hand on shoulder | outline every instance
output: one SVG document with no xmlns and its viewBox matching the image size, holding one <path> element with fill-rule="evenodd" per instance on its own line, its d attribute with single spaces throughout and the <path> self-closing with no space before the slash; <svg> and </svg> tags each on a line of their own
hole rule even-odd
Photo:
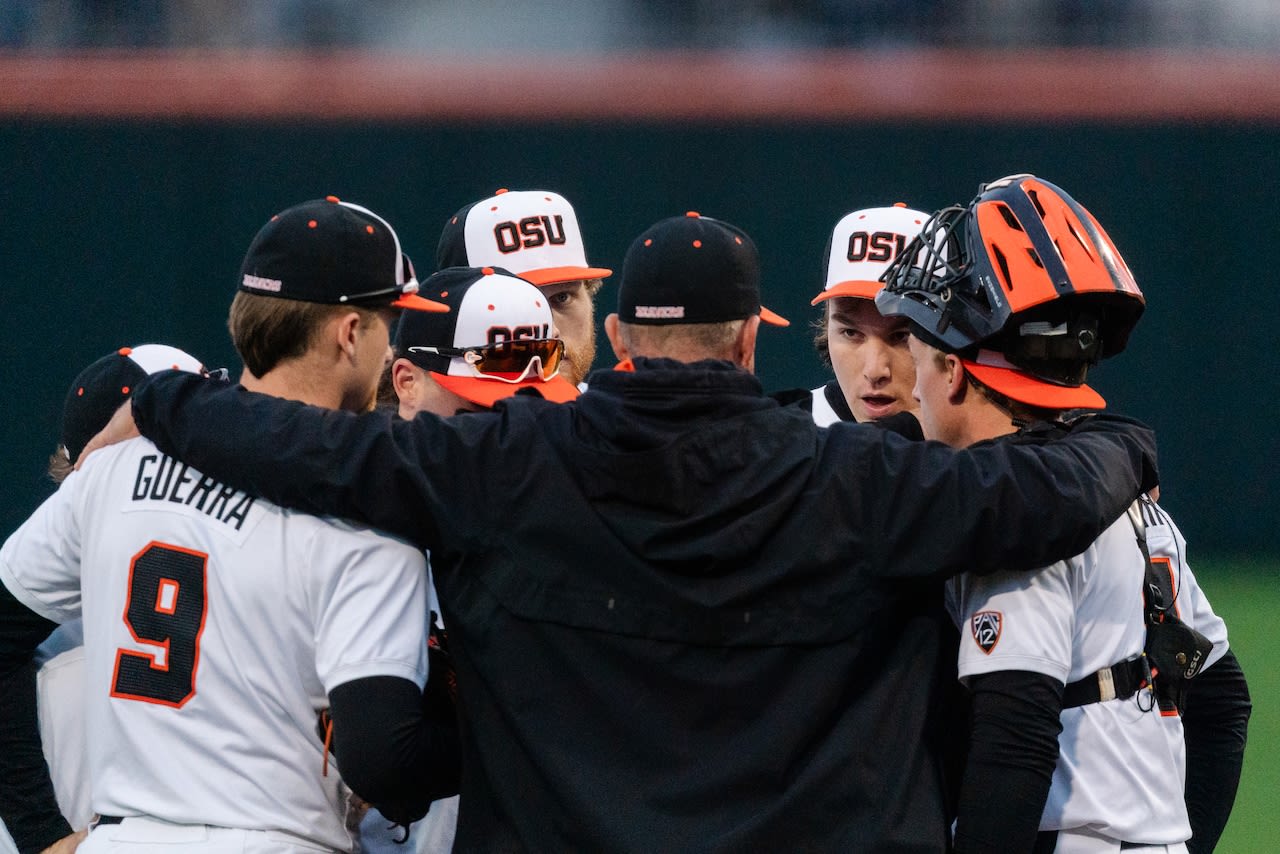
<svg viewBox="0 0 1280 854">
<path fill-rule="evenodd" d="M 117 410 L 105 427 L 90 440 L 75 462 L 75 469 L 79 470 L 83 465 L 85 460 L 95 451 L 103 447 L 140 436 L 132 415 L 131 401 L 126 401 Z"/>
</svg>

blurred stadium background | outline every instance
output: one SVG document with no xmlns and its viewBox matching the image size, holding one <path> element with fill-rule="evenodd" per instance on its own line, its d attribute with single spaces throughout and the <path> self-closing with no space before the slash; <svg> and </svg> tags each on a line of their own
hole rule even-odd
<svg viewBox="0 0 1280 854">
<path fill-rule="evenodd" d="M 278 208 L 331 193 L 369 205 L 391 219 L 422 274 L 431 270 L 438 227 L 458 208 L 501 187 L 558 189 L 576 204 L 592 261 L 617 269 L 631 237 L 657 219 L 692 208 L 742 225 L 760 244 L 768 304 L 794 320 L 791 328 L 762 336 L 759 371 L 767 387 L 811 386 L 825 378 L 808 340 L 828 230 L 848 209 L 902 200 L 927 210 L 970 199 L 981 181 L 1028 170 L 1063 186 L 1103 221 L 1148 294 L 1148 312 L 1126 353 L 1096 371 L 1096 384 L 1116 409 L 1152 423 L 1161 432 L 1164 500 L 1187 534 L 1201 582 L 1225 618 L 1254 692 L 1255 712 L 1242 791 L 1221 852 L 1269 852 L 1280 838 L 1275 799 L 1280 768 L 1280 694 L 1273 615 L 1280 611 L 1277 481 L 1280 368 L 1273 329 L 1280 314 L 1280 275 L 1271 253 L 1280 240 L 1280 2 L 1261 0 L 572 0 L 509 3 L 475 0 L 0 0 L 0 213 L 1 361 L 10 414 L 1 425 L 2 529 L 11 531 L 50 489 L 42 475 L 65 389 L 80 366 L 118 346 L 161 340 L 238 370 L 223 324 L 241 254 L 259 224 Z M 614 292 L 606 285 L 597 315 L 610 311 Z"/>
</svg>

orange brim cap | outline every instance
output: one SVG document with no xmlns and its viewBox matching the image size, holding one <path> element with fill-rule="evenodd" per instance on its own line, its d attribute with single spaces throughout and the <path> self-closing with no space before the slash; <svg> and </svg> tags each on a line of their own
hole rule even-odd
<svg viewBox="0 0 1280 854">
<path fill-rule="evenodd" d="M 870 281 L 850 280 L 836 283 L 827 288 L 817 296 L 811 300 L 811 305 L 817 305 L 821 302 L 836 297 L 852 297 L 868 299 L 874 299 L 876 295 L 883 287 L 883 283 L 879 281 Z"/>
<path fill-rule="evenodd" d="M 414 293 L 404 293 L 390 304 L 394 307 L 405 309 L 436 313 L 448 313 L 451 309 L 447 304 L 427 299 Z"/>
<path fill-rule="evenodd" d="M 612 269 L 588 267 L 566 266 L 528 270 L 514 273 L 520 278 L 539 286 L 555 284 L 580 280 L 589 280 L 608 277 L 613 273 Z"/>
<path fill-rule="evenodd" d="M 477 405 L 491 407 L 498 401 L 512 396 L 524 388 L 533 388 L 545 399 L 558 403 L 570 402 L 580 395 L 578 388 L 559 375 L 545 381 L 539 378 L 525 380 L 518 383 L 508 383 L 500 380 L 471 376 L 455 376 L 430 371 L 430 376 L 443 388 Z"/>
<path fill-rule="evenodd" d="M 1079 409 L 1104 409 L 1106 405 L 1105 399 L 1088 385 L 1072 386 L 1057 385 L 1036 378 L 1016 368 L 995 366 L 962 359 L 963 366 L 978 381 L 1013 400 L 1033 406 L 1056 410 Z"/>
<path fill-rule="evenodd" d="M 790 321 L 784 318 L 775 312 L 761 305 L 760 310 L 760 317 L 762 322 L 775 326 L 785 327 L 790 325 Z"/>
</svg>

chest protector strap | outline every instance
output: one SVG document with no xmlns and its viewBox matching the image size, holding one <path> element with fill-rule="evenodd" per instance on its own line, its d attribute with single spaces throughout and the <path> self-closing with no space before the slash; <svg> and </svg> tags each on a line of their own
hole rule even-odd
<svg viewBox="0 0 1280 854">
<path fill-rule="evenodd" d="M 1176 714 L 1182 703 L 1187 684 L 1203 666 L 1213 645 L 1203 635 L 1183 622 L 1172 609 L 1176 597 L 1170 573 L 1160 571 L 1150 558 L 1141 506 L 1151 500 L 1144 495 L 1129 507 L 1127 513 L 1135 531 L 1136 541 L 1146 563 L 1143 586 L 1144 616 L 1147 632 L 1143 654 L 1116 664 L 1064 686 L 1063 708 L 1071 708 L 1112 699 L 1126 699 L 1144 687 L 1154 684 L 1157 702 L 1163 714 Z"/>
</svg>

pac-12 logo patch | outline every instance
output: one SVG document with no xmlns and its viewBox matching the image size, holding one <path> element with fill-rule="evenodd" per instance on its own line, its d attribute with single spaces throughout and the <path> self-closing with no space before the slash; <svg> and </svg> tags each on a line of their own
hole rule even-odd
<svg viewBox="0 0 1280 854">
<path fill-rule="evenodd" d="M 972 633 L 975 641 L 985 654 L 990 654 L 997 644 L 1000 638 L 1002 627 L 1002 614 L 997 611 L 982 611 L 974 614 L 971 620 Z"/>
</svg>

